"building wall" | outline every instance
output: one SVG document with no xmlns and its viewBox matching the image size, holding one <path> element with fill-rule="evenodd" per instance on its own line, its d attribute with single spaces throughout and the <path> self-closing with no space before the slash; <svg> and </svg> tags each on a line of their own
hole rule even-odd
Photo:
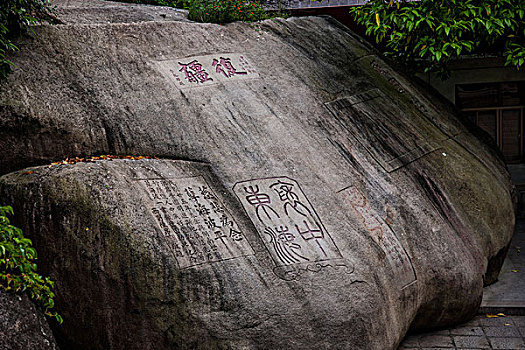
<svg viewBox="0 0 525 350">
<path fill-rule="evenodd" d="M 486 83 L 520 81 L 525 81 L 525 70 L 519 71 L 514 67 L 503 67 L 503 60 L 494 58 L 485 58 L 481 59 L 466 59 L 452 66 L 452 73 L 450 78 L 443 82 L 436 74 L 428 73 L 421 73 L 417 75 L 434 88 L 450 101 L 455 104 L 455 86 L 460 84 Z"/>
</svg>

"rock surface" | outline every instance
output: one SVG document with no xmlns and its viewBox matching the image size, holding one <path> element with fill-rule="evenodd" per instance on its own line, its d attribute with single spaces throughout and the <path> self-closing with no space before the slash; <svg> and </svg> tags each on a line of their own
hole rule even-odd
<svg viewBox="0 0 525 350">
<path fill-rule="evenodd" d="M 7 350 L 21 350 L 32 349 L 53 350 L 58 349 L 52 333 L 46 320 L 39 310 L 38 311 L 28 297 L 11 294 L 0 291 L 0 349 Z"/>
<path fill-rule="evenodd" d="M 54 0 L 53 4 L 57 9 L 59 16 L 58 18 L 65 24 L 70 24 L 121 23 L 129 23 L 159 21 L 187 21 L 187 10 L 178 9 L 170 7 L 154 6 L 150 6 L 138 4 L 129 4 L 125 3 L 100 0 L 92 0 L 88 1 L 80 0 Z"/>
<path fill-rule="evenodd" d="M 471 134 L 450 109 L 395 72 L 358 38 L 331 18 L 293 18 L 250 24 L 212 25 L 179 21 L 43 26 L 36 28 L 37 38 L 27 39 L 14 59 L 19 69 L 0 85 L 0 148 L 5 149 L 0 159 L 1 174 L 69 157 L 106 153 L 156 156 L 172 160 L 119 160 L 37 167 L 4 175 L 0 180 L 0 197 L 15 207 L 18 223 L 32 238 L 40 254 L 42 269 L 57 281 L 57 309 L 67 320 L 55 333 L 61 347 L 79 349 L 394 349 L 411 325 L 415 329 L 439 327 L 466 320 L 475 313 L 481 300 L 484 273 L 495 270 L 489 261 L 508 245 L 514 226 L 512 187 L 504 165 L 496 152 Z"/>
</svg>

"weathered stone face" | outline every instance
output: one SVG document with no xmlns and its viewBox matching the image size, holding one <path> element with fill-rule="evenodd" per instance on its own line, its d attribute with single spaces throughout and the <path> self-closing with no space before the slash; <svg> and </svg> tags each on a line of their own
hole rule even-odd
<svg viewBox="0 0 525 350">
<path fill-rule="evenodd" d="M 34 241 L 40 253 L 42 269 L 57 281 L 57 308 L 66 320 L 55 332 L 62 345 L 80 349 L 96 348 L 370 349 L 395 348 L 409 327 L 437 327 L 465 320 L 477 311 L 488 261 L 507 245 L 514 225 L 510 179 L 494 151 L 470 134 L 449 109 L 397 74 L 348 31 L 329 18 L 294 18 L 250 24 L 212 25 L 180 22 L 38 27 L 38 39 L 27 40 L 15 61 L 21 69 L 0 86 L 0 146 L 13 151 L 1 154 L 0 167 L 3 173 L 65 157 L 100 153 L 152 155 L 175 160 L 120 160 L 38 167 L 5 175 L 0 180 L 0 198 L 14 205 L 20 224 Z"/>
<path fill-rule="evenodd" d="M 188 21 L 187 17 L 188 11 L 170 7 L 154 6 L 150 6 L 138 4 L 129 4 L 118 2 L 99 0 L 88 1 L 80 0 L 53 0 L 52 3 L 58 8 L 59 16 L 59 20 L 66 24 L 92 24 L 99 23 L 103 24 L 112 23 L 136 23 L 152 21 Z"/>
</svg>

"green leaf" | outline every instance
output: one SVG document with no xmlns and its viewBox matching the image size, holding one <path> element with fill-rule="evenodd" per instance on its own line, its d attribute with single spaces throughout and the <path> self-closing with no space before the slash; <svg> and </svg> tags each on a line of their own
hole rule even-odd
<svg viewBox="0 0 525 350">
<path fill-rule="evenodd" d="M 32 243 L 30 239 L 24 237 L 22 230 L 10 225 L 6 215 L 14 213 L 11 207 L 0 207 L 0 250 L 2 258 L 0 261 L 0 288 L 6 291 L 20 293 L 27 291 L 30 296 L 47 315 L 50 309 L 54 307 L 54 294 L 50 289 L 54 286 L 53 282 L 48 277 L 44 278 L 33 271 L 37 268 L 36 264 L 31 260 L 37 257 L 37 251 L 32 247 Z"/>
</svg>

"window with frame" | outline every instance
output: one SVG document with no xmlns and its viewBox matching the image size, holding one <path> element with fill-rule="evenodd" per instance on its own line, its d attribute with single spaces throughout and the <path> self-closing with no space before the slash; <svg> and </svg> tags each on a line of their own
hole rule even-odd
<svg viewBox="0 0 525 350">
<path fill-rule="evenodd" d="M 525 156 L 523 130 L 525 98 L 525 82 L 504 82 L 502 83 L 474 84 L 468 84 L 456 85 L 456 104 L 470 119 L 474 123 L 489 134 L 495 141 L 502 152 L 506 162 L 511 163 L 523 162 Z"/>
</svg>

